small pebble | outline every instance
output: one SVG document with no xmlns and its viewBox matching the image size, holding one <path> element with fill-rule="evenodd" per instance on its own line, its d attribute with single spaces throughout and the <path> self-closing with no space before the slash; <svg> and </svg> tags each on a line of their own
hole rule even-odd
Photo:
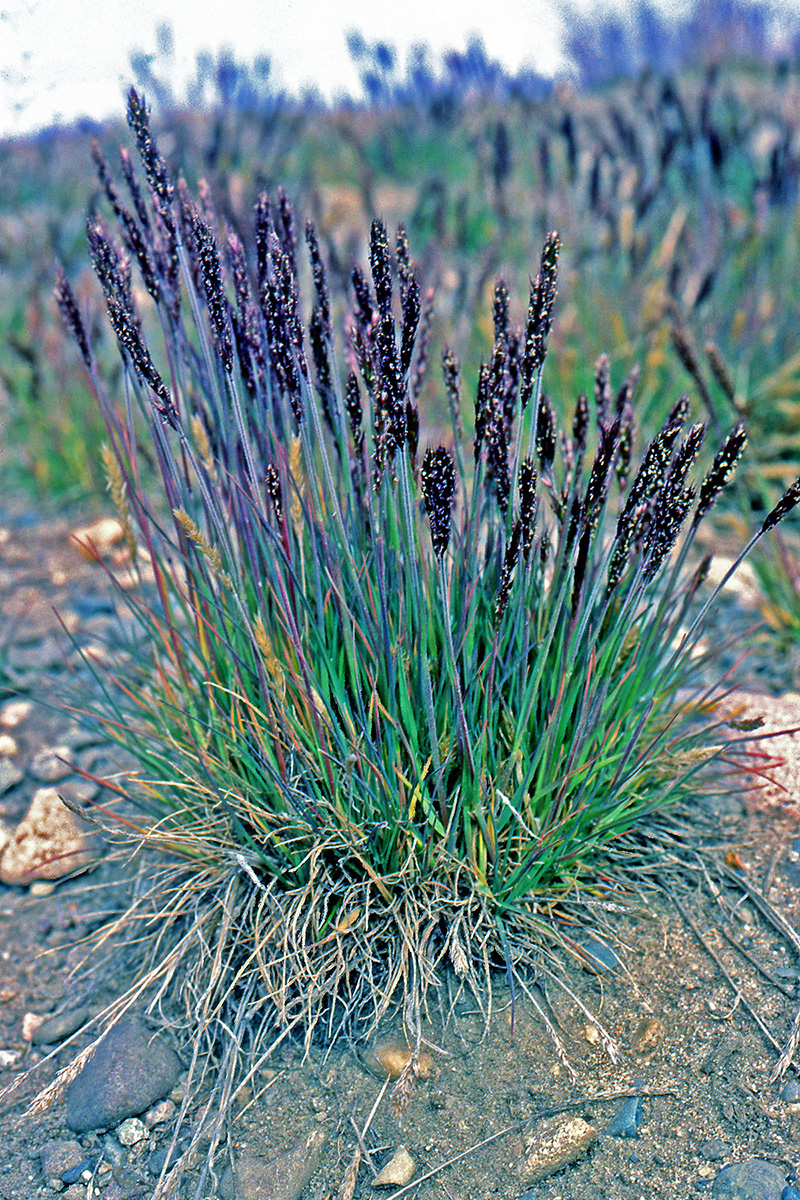
<svg viewBox="0 0 800 1200">
<path fill-rule="evenodd" d="M 0 794 L 5 793 L 22 781 L 24 777 L 24 773 L 16 764 L 6 757 L 0 758 Z"/>
<path fill-rule="evenodd" d="M 666 1025 L 658 1017 L 652 1016 L 643 1020 L 638 1027 L 634 1036 L 632 1046 L 636 1055 L 641 1058 L 645 1057 L 649 1059 L 654 1055 L 660 1046 L 666 1034 Z"/>
<path fill-rule="evenodd" d="M 400 1146 L 388 1162 L 384 1166 L 372 1182 L 372 1187 L 388 1187 L 403 1186 L 411 1181 L 415 1172 L 416 1166 L 414 1160 L 407 1150 L 405 1146 Z"/>
<path fill-rule="evenodd" d="M 520 1160 L 516 1172 L 523 1183 L 539 1182 L 577 1160 L 594 1141 L 597 1135 L 596 1129 L 578 1116 L 558 1116 L 539 1122 L 522 1144 Z"/>
<path fill-rule="evenodd" d="M 32 702 L 28 700 L 13 700 L 6 704 L 0 712 L 0 726 L 6 729 L 16 728 L 20 724 L 27 718 L 30 713 L 32 706 Z"/>
<path fill-rule="evenodd" d="M 730 1148 L 718 1138 L 714 1137 L 704 1142 L 698 1147 L 698 1154 L 704 1159 L 709 1162 L 716 1161 L 724 1157 Z"/>
<path fill-rule="evenodd" d="M 43 898 L 52 895 L 55 890 L 55 882 L 44 880 L 36 880 L 30 886 L 29 891 L 29 895 L 33 897 Z"/>
<path fill-rule="evenodd" d="M 638 1128 L 642 1118 L 642 1101 L 640 1097 L 630 1097 L 621 1104 L 609 1121 L 605 1130 L 605 1135 L 623 1138 L 636 1138 L 638 1134 Z"/>
<path fill-rule="evenodd" d="M 73 769 L 70 760 L 73 753 L 68 746 L 60 744 L 52 747 L 47 747 L 38 752 L 31 761 L 29 771 L 34 778 L 43 783 L 51 784 L 64 779 L 71 774 Z"/>
<path fill-rule="evenodd" d="M 14 757 L 18 752 L 18 747 L 14 738 L 7 734 L 2 734 L 0 737 L 0 756 L 7 757 Z"/>
<path fill-rule="evenodd" d="M 116 1131 L 116 1136 L 121 1146 L 131 1146 L 137 1144 L 148 1138 L 148 1130 L 144 1123 L 138 1118 L 128 1118 L 120 1124 Z"/>
<path fill-rule="evenodd" d="M 589 962 L 584 961 L 583 965 L 597 973 L 605 973 L 614 970 L 620 966 L 620 961 L 612 949 L 604 943 L 596 940 L 588 940 L 582 944 L 581 948 Z"/>
<path fill-rule="evenodd" d="M 781 1194 L 781 1200 L 800 1200 L 800 1193 L 791 1185 L 787 1185 Z"/>
<path fill-rule="evenodd" d="M 176 1106 L 172 1100 L 168 1098 L 158 1103 L 146 1113 L 143 1119 L 147 1129 L 151 1129 L 156 1126 L 168 1122 L 174 1115 L 176 1111 Z"/>
<path fill-rule="evenodd" d="M 403 1042 L 395 1040 L 375 1044 L 369 1049 L 362 1053 L 362 1061 L 369 1071 L 381 1078 L 395 1079 L 399 1077 L 412 1055 L 412 1050 Z M 425 1051 L 420 1051 L 418 1059 L 418 1074 L 421 1079 L 429 1079 L 433 1066 L 433 1057 Z"/>
<path fill-rule="evenodd" d="M 795 1079 L 786 1082 L 780 1094 L 780 1099 L 786 1102 L 794 1103 L 800 1100 L 800 1082 Z"/>
<path fill-rule="evenodd" d="M 70 1011 L 45 1018 L 31 1033 L 31 1042 L 35 1045 L 55 1044 L 62 1041 L 78 1030 L 89 1018 L 89 1010 L 81 1007 Z"/>
<path fill-rule="evenodd" d="M 92 1158 L 84 1159 L 79 1163 L 68 1170 L 62 1173 L 61 1178 L 64 1184 L 69 1185 L 79 1182 L 87 1176 L 91 1177 L 97 1162 L 97 1156 Z"/>
</svg>

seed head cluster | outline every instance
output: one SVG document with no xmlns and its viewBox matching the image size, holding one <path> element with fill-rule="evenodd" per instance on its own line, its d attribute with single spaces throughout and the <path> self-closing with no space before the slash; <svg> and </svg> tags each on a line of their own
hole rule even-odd
<svg viewBox="0 0 800 1200">
<path fill-rule="evenodd" d="M 434 553 L 440 560 L 446 553 L 450 538 L 451 514 L 455 495 L 456 479 L 455 465 L 452 456 L 446 448 L 440 447 L 426 450 L 420 469 L 420 483 L 426 510 L 429 520 Z"/>
</svg>

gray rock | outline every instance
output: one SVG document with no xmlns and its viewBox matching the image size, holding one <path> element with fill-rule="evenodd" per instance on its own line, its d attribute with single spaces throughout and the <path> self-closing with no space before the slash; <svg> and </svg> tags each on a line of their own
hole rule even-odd
<svg viewBox="0 0 800 1200">
<path fill-rule="evenodd" d="M 714 1181 L 711 1192 L 712 1200 L 780 1200 L 786 1182 L 784 1170 L 761 1159 L 748 1159 L 743 1162 L 730 1165 L 721 1170 Z"/>
<path fill-rule="evenodd" d="M 606 1135 L 622 1138 L 633 1138 L 638 1137 L 638 1127 L 642 1118 L 642 1102 L 641 1097 L 629 1097 L 619 1106 L 609 1121 L 605 1130 Z"/>
<path fill-rule="evenodd" d="M 63 801 L 68 804 L 72 804 L 82 807 L 94 800 L 100 791 L 100 785 L 93 780 L 74 776 L 60 782 L 57 790 Z"/>
<path fill-rule="evenodd" d="M 42 1172 L 46 1179 L 55 1178 L 60 1179 L 83 1161 L 85 1152 L 76 1140 L 49 1140 L 39 1151 Z"/>
<path fill-rule="evenodd" d="M 35 1045 L 47 1045 L 57 1043 L 68 1037 L 89 1020 L 89 1011 L 85 1008 L 79 1008 L 64 1013 L 45 1018 L 31 1033 L 31 1042 Z"/>
<path fill-rule="evenodd" d="M 730 1146 L 722 1142 L 720 1138 L 714 1137 L 702 1143 L 698 1148 L 698 1153 L 700 1157 L 709 1162 L 716 1161 L 723 1158 L 730 1150 Z"/>
<path fill-rule="evenodd" d="M 80 1132 L 117 1126 L 128 1117 L 139 1115 L 169 1093 L 176 1084 L 182 1068 L 177 1055 L 162 1037 L 151 1034 L 139 1019 L 125 1017 L 112 1027 L 103 1038 L 94 1054 L 69 1086 L 67 1093 L 67 1123 L 72 1130 Z"/>
<path fill-rule="evenodd" d="M 800 1101 L 800 1082 L 797 1080 L 790 1080 L 786 1082 L 780 1094 L 780 1099 L 786 1102 L 793 1103 Z"/>
<path fill-rule="evenodd" d="M 61 1177 L 62 1181 L 67 1185 L 69 1185 L 83 1181 L 91 1177 L 98 1160 L 98 1156 L 94 1155 L 83 1160 L 63 1173 Z"/>
<path fill-rule="evenodd" d="M 235 1191 L 234 1186 L 234 1175 L 228 1166 L 220 1178 L 219 1195 L 225 1200 L 264 1200 L 297 1200 L 319 1164 L 327 1136 L 323 1129 L 315 1128 L 296 1144 L 293 1148 L 272 1161 L 250 1152 L 244 1152 L 237 1156 L 235 1164 Z"/>
<path fill-rule="evenodd" d="M 26 646 L 12 646 L 9 651 L 8 660 L 12 667 L 18 670 L 37 673 L 65 667 L 65 659 L 64 652 L 58 641 L 53 637 L 49 637 Z"/>
<path fill-rule="evenodd" d="M 580 1117 L 561 1115 L 538 1123 L 534 1131 L 523 1142 L 517 1173 L 523 1183 L 539 1182 L 577 1160 L 588 1148 L 596 1138 L 598 1131 Z"/>
<path fill-rule="evenodd" d="M 34 779 L 46 784 L 51 784 L 65 778 L 72 773 L 72 767 L 70 761 L 72 754 L 70 747 L 61 744 L 51 747 L 45 747 L 34 756 L 29 767 L 29 772 Z"/>
<path fill-rule="evenodd" d="M 0 759 L 0 794 L 5 793 L 22 781 L 24 774 L 22 770 L 13 762 L 7 756 Z"/>
<path fill-rule="evenodd" d="M 621 965 L 620 961 L 614 951 L 606 944 L 597 940 L 588 940 L 582 944 L 581 948 L 590 962 L 584 964 L 588 969 L 600 974 L 613 971 Z"/>
</svg>

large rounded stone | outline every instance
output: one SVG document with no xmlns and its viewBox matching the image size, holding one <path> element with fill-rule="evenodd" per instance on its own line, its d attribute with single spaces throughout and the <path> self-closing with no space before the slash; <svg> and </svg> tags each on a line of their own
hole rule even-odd
<svg viewBox="0 0 800 1200">
<path fill-rule="evenodd" d="M 758 1159 L 749 1159 L 742 1162 L 730 1165 L 721 1170 L 714 1181 L 711 1194 L 714 1200 L 781 1200 L 781 1195 L 785 1185 L 785 1171 L 771 1163 Z"/>
<path fill-rule="evenodd" d="M 182 1068 L 179 1058 L 163 1038 L 152 1034 L 137 1018 L 122 1018 L 103 1038 L 94 1054 L 69 1086 L 67 1093 L 67 1123 L 74 1132 L 82 1133 L 94 1129 L 110 1129 L 130 1117 L 139 1115 L 167 1094 L 176 1084 Z"/>
</svg>

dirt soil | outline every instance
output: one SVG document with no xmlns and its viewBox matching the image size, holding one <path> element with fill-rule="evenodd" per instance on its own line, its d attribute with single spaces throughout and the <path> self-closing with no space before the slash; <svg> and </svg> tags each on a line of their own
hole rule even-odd
<svg viewBox="0 0 800 1200">
<path fill-rule="evenodd" d="M 742 791 L 698 803 L 680 853 L 665 848 L 663 870 L 615 912 L 597 907 L 595 917 L 567 931 L 577 944 L 593 938 L 614 947 L 617 967 L 597 975 L 565 959 L 562 977 L 582 1003 L 600 1018 L 622 1049 L 621 1061 L 612 1064 L 589 1021 L 562 987 L 531 982 L 531 995 L 546 1008 L 564 1040 L 571 1069 L 562 1062 L 528 998 L 498 978 L 488 1029 L 474 1000 L 463 995 L 445 1020 L 458 981 L 444 979 L 440 1010 L 433 1001 L 425 1034 L 432 1060 L 429 1077 L 418 1079 L 401 1127 L 391 1114 L 385 1092 L 362 1139 L 365 1150 L 352 1193 L 343 1184 L 358 1141 L 384 1085 L 362 1064 L 363 1047 L 344 1045 L 304 1057 L 302 1047 L 287 1041 L 263 1067 L 239 1106 L 231 1132 L 231 1149 L 275 1157 L 318 1128 L 328 1137 L 319 1167 L 302 1193 L 304 1200 L 401 1194 L 395 1188 L 373 1192 L 373 1175 L 402 1143 L 415 1161 L 417 1182 L 402 1195 L 439 1200 L 487 1197 L 545 1200 L 683 1200 L 708 1189 L 722 1166 L 749 1158 L 767 1159 L 791 1178 L 800 1161 L 800 1102 L 779 1098 L 795 1067 L 774 1084 L 769 1081 L 800 1005 L 800 829 L 796 792 L 755 796 Z M 26 1014 L 48 1015 L 83 1004 L 96 1014 L 127 982 L 100 971 L 91 990 L 72 971 L 85 955 L 82 939 L 125 899 L 126 867 L 105 857 L 94 870 L 48 889 L 0 887 L 0 1089 L 49 1053 L 26 1040 Z M 6 511 L 0 588 L 4 617 L 40 622 L 42 638 L 57 627 L 50 605 L 73 607 L 76 594 L 101 595 L 107 585 L 99 568 L 82 562 L 68 544 L 69 520 L 36 523 Z M 42 1065 L 0 1112 L 0 1197 L 16 1200 L 55 1195 L 42 1173 L 39 1152 L 47 1141 L 72 1139 L 63 1102 L 34 1117 L 29 1101 L 88 1040 L 91 1029 Z M 93 1181 L 72 1183 L 60 1193 L 72 1199 L 153 1197 L 153 1152 L 170 1144 L 169 1123 L 128 1149 L 100 1133 L 80 1136 L 81 1148 L 95 1161 Z M 542 1115 L 557 1111 L 583 1118 L 599 1135 L 577 1161 L 537 1184 L 526 1181 L 519 1149 Z M 36 705 L 15 733 L 20 767 L 59 738 L 65 723 L 59 712 Z M 644 1097 L 637 1137 L 623 1138 L 604 1134 L 609 1119 L 632 1093 Z M 25 782 L 0 797 L 0 817 L 18 821 L 29 798 Z M 181 1194 L 210 1199 L 224 1192 L 194 1171 Z M 52 697 L 64 675 L 50 667 L 40 673 L 37 690 Z M 187 1061 L 188 1046 L 175 1045 Z"/>
</svg>

